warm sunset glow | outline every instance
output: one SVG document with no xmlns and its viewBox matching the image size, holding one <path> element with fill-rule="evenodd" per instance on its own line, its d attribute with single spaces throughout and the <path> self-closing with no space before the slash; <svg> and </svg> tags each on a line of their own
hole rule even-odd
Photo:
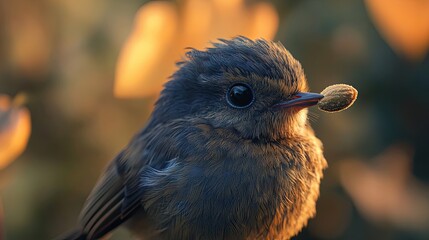
<svg viewBox="0 0 429 240">
<path fill-rule="evenodd" d="M 429 1 L 415 0 L 365 0 L 367 7 L 378 29 L 382 35 L 395 51 L 405 56 L 410 59 L 416 60 L 420 60 L 427 54 L 429 47 Z"/>
<path fill-rule="evenodd" d="M 110 223 L 90 221 L 93 227 L 84 227 L 81 210 L 99 178 L 110 180 L 106 188 L 128 193 L 96 203 L 99 221 L 128 216 L 140 202 L 146 210 L 146 199 L 173 197 L 180 202 L 169 207 L 158 201 L 150 212 L 162 211 L 177 216 L 173 228 L 183 232 L 189 232 L 185 225 L 199 218 L 188 214 L 209 210 L 206 206 L 214 196 L 213 211 L 236 221 L 231 228 L 213 218 L 201 218 L 200 224 L 214 227 L 206 231 L 218 232 L 226 238 L 238 236 L 238 228 L 250 233 L 252 226 L 262 231 L 248 238 L 282 239 L 261 232 L 273 234 L 284 225 L 289 232 L 297 230 L 310 215 L 314 217 L 294 239 L 429 239 L 429 4 L 429 0 L 300 1 L 274 0 L 143 0 L 139 1 L 35 0 L 3 0 L 0 7 L 0 239 L 61 239 L 74 230 L 111 229 Z M 285 61 L 283 53 L 268 54 L 256 46 L 256 54 L 237 46 L 238 52 L 226 46 L 224 55 L 215 51 L 198 55 L 195 60 L 203 62 L 181 70 L 204 71 L 203 83 L 189 80 L 194 74 L 182 74 L 172 88 L 174 101 L 158 100 L 164 85 L 178 69 L 176 63 L 186 60 L 186 52 L 214 47 L 219 38 L 229 40 L 240 35 L 253 39 L 264 39 L 282 44 L 301 63 L 302 71 L 292 62 L 281 63 L 285 68 L 277 68 L 277 60 Z M 276 104 L 294 99 L 307 91 L 324 95 L 308 110 L 284 105 L 281 111 Z M 124 224 L 100 239 L 123 240 L 139 238 Z M 323 153 L 328 165 L 321 181 L 313 185 L 308 183 L 323 176 L 314 172 Z M 253 206 L 263 203 L 252 218 L 250 209 L 238 212 L 240 197 L 253 193 L 242 202 Z M 355 87 L 359 95 L 345 89 L 329 89 L 339 83 Z M 154 238 L 158 227 L 169 227 L 155 222 L 146 232 Z M 180 174 L 180 185 L 173 183 L 167 174 Z M 236 68 L 232 77 L 228 75 L 218 78 L 221 71 Z M 323 146 L 316 158 L 311 157 L 320 140 Z M 118 211 L 110 211 L 116 200 L 123 202 Z M 294 212 L 295 219 L 284 221 L 282 215 Z M 266 221 L 261 228 L 247 219 Z M 188 194 L 194 204 L 181 204 Z M 306 190 L 297 190 L 298 185 L 306 186 Z M 277 192 L 264 193 L 265 187 Z M 120 211 L 120 215 L 102 217 Z M 166 197 L 160 189 L 168 189 Z"/>
<path fill-rule="evenodd" d="M 22 95 L 18 95 L 12 103 L 7 95 L 0 95 L 0 169 L 2 169 L 19 156 L 25 150 L 31 131 L 31 124 L 30 115 L 29 110 L 21 106 L 23 100 Z"/>
<path fill-rule="evenodd" d="M 170 2 L 151 2 L 143 6 L 137 14 L 133 31 L 124 45 L 118 61 L 114 91 L 116 97 L 142 97 L 157 96 L 162 88 L 162 85 L 175 70 L 175 62 L 179 61 L 184 54 L 186 47 L 202 48 L 209 45 L 210 41 L 219 38 L 227 38 L 242 35 L 252 38 L 258 38 L 273 39 L 278 27 L 278 16 L 272 5 L 268 3 L 258 3 L 248 6 L 241 0 L 230 1 L 226 0 L 189 0 L 180 2 L 178 6 Z"/>
</svg>

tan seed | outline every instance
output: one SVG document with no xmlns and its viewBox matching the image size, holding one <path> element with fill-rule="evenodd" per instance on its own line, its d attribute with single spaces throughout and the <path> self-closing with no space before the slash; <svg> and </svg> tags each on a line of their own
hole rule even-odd
<svg viewBox="0 0 429 240">
<path fill-rule="evenodd" d="M 324 111 L 329 112 L 337 112 L 342 111 L 348 108 L 353 104 L 357 97 L 358 91 L 353 87 L 349 85 L 343 84 L 337 84 L 326 87 L 321 93 L 325 97 L 318 102 L 318 108 Z"/>
</svg>

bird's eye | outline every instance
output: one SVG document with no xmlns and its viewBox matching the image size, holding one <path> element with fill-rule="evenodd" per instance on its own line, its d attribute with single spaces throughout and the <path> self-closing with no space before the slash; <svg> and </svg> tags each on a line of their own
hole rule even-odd
<svg viewBox="0 0 429 240">
<path fill-rule="evenodd" d="M 244 108 L 248 107 L 253 103 L 254 99 L 254 97 L 252 89 L 246 84 L 240 83 L 234 85 L 230 87 L 227 93 L 227 101 L 232 107 L 237 108 Z"/>
</svg>

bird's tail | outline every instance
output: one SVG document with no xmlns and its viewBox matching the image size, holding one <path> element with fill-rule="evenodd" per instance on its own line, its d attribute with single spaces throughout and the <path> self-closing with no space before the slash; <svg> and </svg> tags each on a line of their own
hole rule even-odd
<svg viewBox="0 0 429 240">
<path fill-rule="evenodd" d="M 87 235 L 81 230 L 80 229 L 77 229 L 70 231 L 54 239 L 57 240 L 90 240 L 88 239 L 87 239 Z"/>
</svg>

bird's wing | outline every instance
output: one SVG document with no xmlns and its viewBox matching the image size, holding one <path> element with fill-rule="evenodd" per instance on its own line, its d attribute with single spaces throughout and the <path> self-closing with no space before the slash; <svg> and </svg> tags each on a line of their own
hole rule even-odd
<svg viewBox="0 0 429 240">
<path fill-rule="evenodd" d="M 81 214 L 80 220 L 82 235 L 86 235 L 86 239 L 98 239 L 128 219 L 133 211 L 140 207 L 140 199 L 142 195 L 138 187 L 138 171 L 126 171 L 127 166 L 126 155 L 123 151 L 112 162 L 103 176 L 98 182 L 88 198 Z"/>
<path fill-rule="evenodd" d="M 128 219 L 142 207 L 141 202 L 144 193 L 140 183 L 140 173 L 147 168 L 153 168 L 149 165 L 161 166 L 169 161 L 175 154 L 174 150 L 166 154 L 165 146 L 168 146 L 168 137 L 165 137 L 165 130 L 154 129 L 148 133 L 139 135 L 112 161 L 104 174 L 92 191 L 86 202 L 80 218 L 80 238 L 88 240 L 97 239 L 109 232 Z"/>
</svg>

